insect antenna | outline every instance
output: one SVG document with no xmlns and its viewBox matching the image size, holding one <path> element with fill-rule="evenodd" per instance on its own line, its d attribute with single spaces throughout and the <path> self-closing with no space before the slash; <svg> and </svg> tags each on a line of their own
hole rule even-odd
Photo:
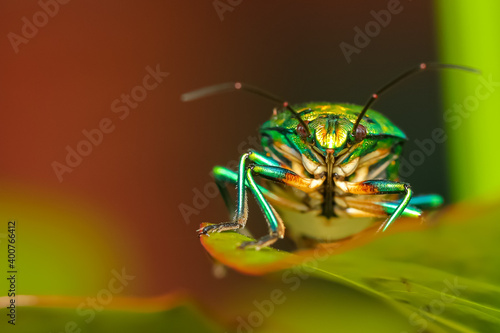
<svg viewBox="0 0 500 333">
<path fill-rule="evenodd" d="M 288 110 L 299 122 L 305 130 L 306 134 L 303 138 L 310 142 L 311 142 L 311 134 L 307 125 L 297 112 L 289 105 L 289 103 L 280 98 L 275 95 L 261 89 L 255 86 L 239 82 L 228 82 L 198 89 L 181 95 L 181 100 L 186 102 L 213 95 L 223 93 L 237 91 L 239 90 L 251 93 L 259 96 L 271 101 L 278 103 Z"/>
<path fill-rule="evenodd" d="M 416 67 L 408 70 L 397 77 L 388 83 L 380 89 L 375 93 L 371 95 L 367 102 L 364 106 L 357 119 L 352 131 L 352 134 L 355 135 L 358 126 L 369 108 L 373 105 L 380 95 L 389 89 L 402 81 L 407 78 L 413 75 L 421 72 L 426 70 L 435 69 L 455 69 L 467 71 L 475 73 L 480 74 L 479 70 L 473 68 L 457 65 L 452 64 L 432 63 L 421 63 Z"/>
</svg>

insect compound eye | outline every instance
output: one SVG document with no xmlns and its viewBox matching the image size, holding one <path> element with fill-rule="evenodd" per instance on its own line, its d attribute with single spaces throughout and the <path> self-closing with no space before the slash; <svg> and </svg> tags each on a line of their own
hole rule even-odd
<svg viewBox="0 0 500 333">
<path fill-rule="evenodd" d="M 359 124 L 356 129 L 355 136 L 355 140 L 358 142 L 362 141 L 366 136 L 367 135 L 367 131 L 365 127 L 363 125 Z"/>
<path fill-rule="evenodd" d="M 308 137 L 308 133 L 305 127 L 300 123 L 299 123 L 296 129 L 297 134 L 301 137 L 303 138 L 307 138 Z"/>
</svg>

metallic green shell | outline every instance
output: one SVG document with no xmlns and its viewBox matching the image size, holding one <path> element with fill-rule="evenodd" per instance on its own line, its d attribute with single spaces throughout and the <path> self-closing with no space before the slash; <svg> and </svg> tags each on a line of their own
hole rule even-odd
<svg viewBox="0 0 500 333">
<path fill-rule="evenodd" d="M 340 155 L 354 138 L 350 134 L 359 114 L 362 110 L 362 106 L 351 104 L 334 104 L 326 102 L 314 102 L 292 106 L 308 124 L 309 129 L 314 136 L 316 148 L 324 152 L 328 149 L 334 149 L 334 156 Z M 274 114 L 272 118 L 261 126 L 260 131 L 262 138 L 262 144 L 266 150 L 270 150 L 278 156 L 279 152 L 274 151 L 276 144 L 287 147 L 304 155 L 312 161 L 318 161 L 310 146 L 303 141 L 297 133 L 297 126 L 300 122 L 289 112 L 285 110 Z M 367 136 L 360 144 L 358 149 L 351 153 L 346 161 L 362 156 L 377 149 L 393 147 L 407 139 L 405 134 L 388 119 L 376 111 L 370 109 L 363 118 L 361 124 L 367 129 Z"/>
<path fill-rule="evenodd" d="M 363 107 L 359 105 L 351 104 L 334 104 L 326 102 L 312 102 L 292 106 L 301 116 L 303 120 L 310 121 L 324 116 L 333 115 L 345 118 L 354 123 Z M 360 123 L 367 129 L 368 137 L 373 136 L 390 136 L 406 140 L 406 135 L 386 117 L 375 110 L 369 109 Z M 263 124 L 262 128 L 281 126 L 290 129 L 297 127 L 298 122 L 289 112 L 284 111 Z"/>
</svg>

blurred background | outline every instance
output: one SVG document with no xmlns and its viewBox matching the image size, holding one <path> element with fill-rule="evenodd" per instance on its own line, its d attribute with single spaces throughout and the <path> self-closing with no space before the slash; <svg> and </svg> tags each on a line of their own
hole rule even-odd
<svg viewBox="0 0 500 333">
<path fill-rule="evenodd" d="M 212 276 L 212 264 L 194 233 L 200 223 L 225 221 L 228 215 L 221 198 L 213 193 L 211 167 L 235 162 L 243 150 L 254 146 L 258 126 L 270 117 L 273 103 L 243 94 L 229 94 L 182 104 L 180 94 L 206 85 L 237 80 L 251 83 L 293 102 L 322 101 L 364 103 L 369 95 L 401 72 L 423 61 L 444 60 L 462 65 L 481 66 L 459 56 L 471 48 L 458 39 L 467 28 L 456 29 L 456 43 L 448 42 L 446 48 L 437 48 L 447 32 L 436 23 L 458 8 L 455 2 L 411 1 L 302 2 L 276 1 L 76 1 L 1 1 L 0 28 L 4 36 L 0 51 L 1 91 L 0 190 L 1 208 L 0 233 L 5 236 L 8 218 L 18 220 L 18 247 L 21 294 L 91 296 L 108 283 L 114 269 L 136 277 L 123 291 L 122 296 L 153 296 L 184 289 L 216 311 L 221 298 L 232 298 L 236 289 L 250 291 L 260 280 L 231 272 L 221 281 Z M 447 162 L 447 142 L 436 142 L 431 154 L 409 154 L 417 150 L 425 152 L 414 140 L 427 141 L 435 129 L 447 128 L 442 113 L 471 93 L 478 81 L 468 73 L 454 72 L 446 76 L 448 81 L 474 80 L 471 90 L 442 92 L 439 74 L 432 72 L 415 77 L 385 94 L 373 108 L 385 114 L 409 136 L 405 157 L 410 162 L 403 178 L 411 183 L 416 193 L 441 193 L 448 203 L 466 197 L 465 192 L 451 196 L 450 170 L 455 163 Z M 250 212 L 249 224 L 265 224 L 255 204 Z M 458 23 L 448 18 L 448 30 Z M 378 17 L 384 23 L 368 25 Z"/>
</svg>

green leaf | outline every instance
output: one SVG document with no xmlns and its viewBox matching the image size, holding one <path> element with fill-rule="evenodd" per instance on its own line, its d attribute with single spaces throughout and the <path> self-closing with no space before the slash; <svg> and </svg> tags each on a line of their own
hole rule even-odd
<svg viewBox="0 0 500 333">
<path fill-rule="evenodd" d="M 186 301 L 171 303 L 166 297 L 147 299 L 129 299 L 119 298 L 113 299 L 111 304 L 97 308 L 87 306 L 82 308 L 64 303 L 74 303 L 74 298 L 68 297 L 42 296 L 23 296 L 38 299 L 40 303 L 47 303 L 43 300 L 47 298 L 52 305 L 36 306 L 17 306 L 16 311 L 16 322 L 15 326 L 7 323 L 5 311 L 2 311 L 2 320 L 0 326 L 0 332 L 17 331 L 27 333 L 49 332 L 53 333 L 66 332 L 89 332 L 98 333 L 121 332 L 127 333 L 144 332 L 152 333 L 175 332 L 189 332 L 206 333 L 223 332 L 222 327 L 205 317 L 195 305 Z"/>
<path fill-rule="evenodd" d="M 398 232 L 383 237 L 370 231 L 332 246 L 324 246 L 319 249 L 299 252 L 293 254 L 268 248 L 260 251 L 236 248 L 243 241 L 248 241 L 248 237 L 232 232 L 214 234 L 209 237 L 202 237 L 202 243 L 212 256 L 226 265 L 247 274 L 262 274 L 285 269 L 298 276 L 307 274 L 353 287 L 383 300 L 408 317 L 409 323 L 419 331 L 448 332 L 492 332 L 500 328 L 500 261 L 497 246 L 500 235 L 500 211 L 496 202 L 492 204 L 464 204 L 450 208 L 428 221 L 432 228 L 420 227 L 411 232 L 400 232 L 402 230 L 409 230 L 408 221 L 397 222 L 400 226 Z"/>
</svg>

